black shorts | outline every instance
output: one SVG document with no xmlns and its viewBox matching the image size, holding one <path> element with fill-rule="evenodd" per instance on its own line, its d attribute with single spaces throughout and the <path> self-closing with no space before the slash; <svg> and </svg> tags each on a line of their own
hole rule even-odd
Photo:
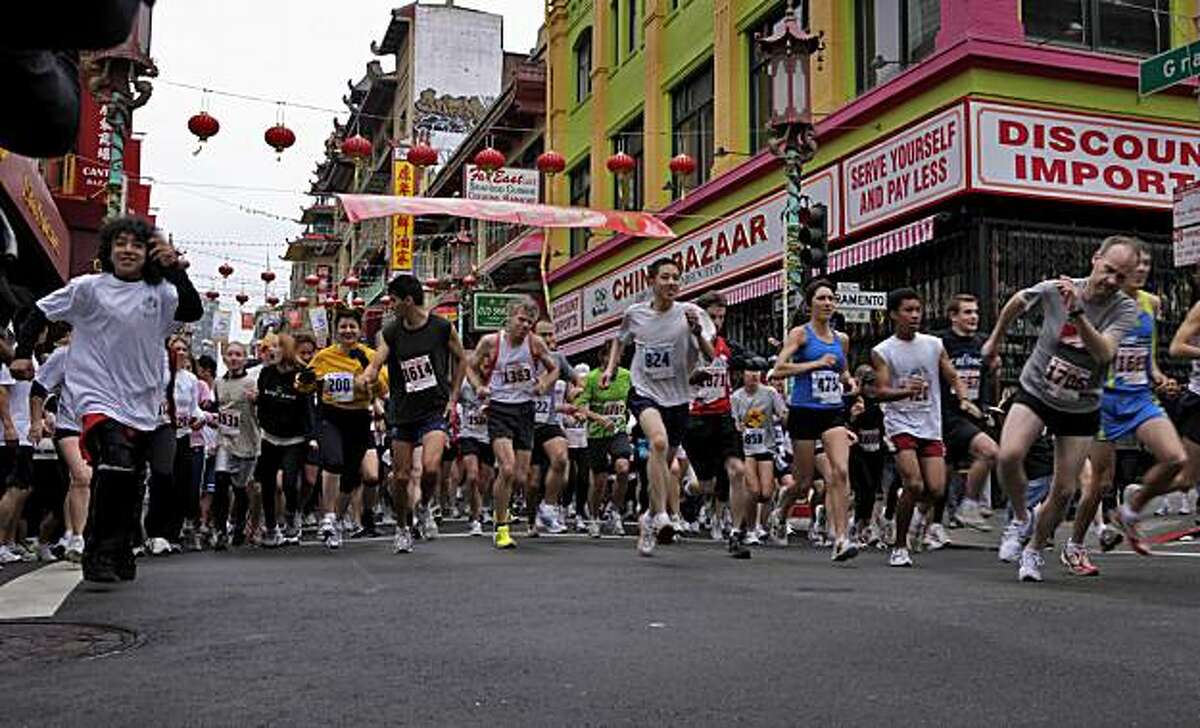
<svg viewBox="0 0 1200 728">
<path fill-rule="evenodd" d="M 729 414 L 713 414 L 711 415 L 694 415 L 689 417 L 684 445 L 687 452 L 688 460 L 695 471 L 697 478 L 702 481 L 709 481 L 716 477 L 724 468 L 725 461 L 730 458 L 743 459 L 742 437 Z"/>
<path fill-rule="evenodd" d="M 534 432 L 534 405 L 532 401 L 520 404 L 494 403 L 489 404 L 487 410 L 487 423 L 489 436 L 492 442 L 502 439 L 511 440 L 514 451 L 529 451 L 533 450 Z"/>
<path fill-rule="evenodd" d="M 51 439 L 56 443 L 64 439 L 73 438 L 79 438 L 81 435 L 80 431 L 73 429 L 59 427 L 61 428 L 56 428 Z"/>
<path fill-rule="evenodd" d="M 326 406 L 322 412 L 319 441 L 320 453 L 320 465 L 325 472 L 341 476 L 341 492 L 351 492 L 361 483 L 361 466 L 363 458 L 373 443 L 371 428 L 372 419 L 369 410 L 340 410 Z"/>
<path fill-rule="evenodd" d="M 535 424 L 534 431 L 534 440 L 532 456 L 532 460 L 533 464 L 541 466 L 548 466 L 549 462 L 548 458 L 545 452 L 545 446 L 548 442 L 557 438 L 561 438 L 565 441 L 566 436 L 560 425 L 554 424 Z"/>
<path fill-rule="evenodd" d="M 1064 437 L 1083 437 L 1094 438 L 1099 431 L 1100 425 L 1100 410 L 1084 413 L 1067 413 L 1054 409 L 1035 396 L 1028 392 L 1022 387 L 1013 399 L 1013 403 L 1025 405 L 1037 415 L 1051 434 Z"/>
<path fill-rule="evenodd" d="M 943 440 L 946 446 L 948 459 L 955 463 L 969 462 L 971 444 L 977 435 L 983 434 L 984 430 L 969 418 L 960 415 L 943 413 Z"/>
<path fill-rule="evenodd" d="M 481 464 L 487 464 L 489 467 L 494 466 L 494 453 L 490 444 L 471 438 L 459 438 L 457 447 L 463 458 L 475 456 Z"/>
<path fill-rule="evenodd" d="M 445 445 L 443 450 L 442 459 L 442 463 L 452 463 L 458 459 L 459 449 L 457 441 L 448 440 Z"/>
<path fill-rule="evenodd" d="M 425 435 L 437 431 L 449 434 L 449 425 L 444 415 L 439 412 L 413 422 L 393 424 L 390 429 L 390 440 L 422 445 Z"/>
<path fill-rule="evenodd" d="M 623 459 L 628 461 L 632 459 L 633 452 L 627 432 L 620 432 L 613 436 L 588 440 L 588 456 L 590 467 L 593 473 L 614 473 L 616 461 Z"/>
<path fill-rule="evenodd" d="M 771 452 L 766 452 L 762 453 L 757 453 L 744 456 L 747 459 L 751 459 L 757 462 L 774 462 L 775 458 L 775 454 Z M 694 464 L 694 461 L 690 461 Z"/>
<path fill-rule="evenodd" d="M 829 409 L 809 407 L 791 407 L 789 411 L 787 425 L 788 435 L 794 441 L 821 441 L 822 436 L 826 431 L 836 428 L 846 426 L 845 410 L 840 408 L 834 409 Z"/>
<path fill-rule="evenodd" d="M 1181 396 L 1177 398 L 1177 403 L 1172 408 L 1172 418 L 1176 425 L 1180 435 L 1195 443 L 1200 444 L 1200 395 L 1186 389 Z"/>
<path fill-rule="evenodd" d="M 20 489 L 28 489 L 32 487 L 34 480 L 33 464 L 34 458 L 34 450 L 33 446 L 21 445 L 14 447 L 6 445 L 0 448 L 0 476 L 5 487 L 14 487 Z"/>
<path fill-rule="evenodd" d="M 640 422 L 640 414 L 647 409 L 657 410 L 664 424 L 668 438 L 668 443 L 671 448 L 676 448 L 682 444 L 687 433 L 689 416 L 689 403 L 675 406 L 664 406 L 659 404 L 652 399 L 642 396 L 635 391 L 631 390 L 628 401 L 628 407 L 634 418 Z"/>
</svg>

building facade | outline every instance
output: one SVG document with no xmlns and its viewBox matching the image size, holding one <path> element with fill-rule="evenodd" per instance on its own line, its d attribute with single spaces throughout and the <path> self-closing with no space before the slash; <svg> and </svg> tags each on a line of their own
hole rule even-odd
<svg viewBox="0 0 1200 728">
<path fill-rule="evenodd" d="M 1011 293 L 1042 277 L 1085 272 L 1093 247 L 1109 233 L 1135 233 L 1152 243 L 1156 256 L 1150 287 L 1164 294 L 1167 324 L 1180 320 L 1191 298 L 1187 272 L 1172 268 L 1170 241 L 1174 189 L 1200 176 L 1200 142 L 1193 83 L 1138 97 L 1138 61 L 1194 39 L 1194 0 L 1123 3 L 1035 0 L 811 0 L 795 3 L 803 25 L 824 36 L 824 51 L 813 61 L 812 98 L 819 151 L 805 169 L 804 194 L 829 207 L 830 278 L 874 292 L 914 284 L 926 298 L 931 326 L 942 324 L 942 306 L 957 292 L 980 295 L 986 325 Z M 551 276 L 552 312 L 565 349 L 580 354 L 596 351 L 611 334 L 625 306 L 648 295 L 643 266 L 661 254 L 675 255 L 684 265 L 684 298 L 719 289 L 730 298 L 729 333 L 753 349 L 769 354 L 784 328 L 781 294 L 783 178 L 780 164 L 766 147 L 769 81 L 754 39 L 782 19 L 787 3 L 768 0 L 645 0 L 549 1 L 546 8 L 549 44 L 548 144 L 568 158 L 567 174 L 551 188 L 555 202 L 616 207 L 615 184 L 603 163 L 620 148 L 639 162 L 633 206 L 658 212 L 679 236 L 671 241 L 559 234 L 553 240 L 557 262 Z M 667 161 L 681 151 L 693 156 L 699 167 L 690 180 L 670 180 Z M 884 335 L 886 324 L 878 311 L 849 326 L 865 342 Z M 1012 365 L 1037 332 L 1031 328 L 1012 336 Z"/>
</svg>

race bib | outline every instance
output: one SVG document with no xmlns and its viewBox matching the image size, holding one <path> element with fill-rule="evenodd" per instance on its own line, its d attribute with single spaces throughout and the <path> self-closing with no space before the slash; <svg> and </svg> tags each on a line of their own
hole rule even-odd
<svg viewBox="0 0 1200 728">
<path fill-rule="evenodd" d="M 421 355 L 416 357 L 401 361 L 401 367 L 406 393 L 414 393 L 435 387 L 438 382 L 428 355 Z"/>
<path fill-rule="evenodd" d="M 967 399 L 973 402 L 978 401 L 980 393 L 981 372 L 977 369 L 959 369 L 958 376 L 966 391 Z"/>
<path fill-rule="evenodd" d="M 191 427 L 192 419 L 190 415 L 182 414 L 177 416 L 177 427 L 181 429 L 186 429 Z"/>
<path fill-rule="evenodd" d="M 599 413 L 610 421 L 609 428 L 619 428 L 624 426 L 627 420 L 626 405 L 624 401 L 605 402 L 600 406 Z"/>
<path fill-rule="evenodd" d="M 331 401 L 339 403 L 351 403 L 354 399 L 354 377 L 351 373 L 339 372 L 327 374 L 324 378 L 324 391 Z"/>
<path fill-rule="evenodd" d="M 830 405 L 841 404 L 843 397 L 842 385 L 839 373 L 831 370 L 817 370 L 812 372 L 811 377 L 813 398 L 820 403 Z"/>
<path fill-rule="evenodd" d="M 642 356 L 643 370 L 650 379 L 660 380 L 670 378 L 673 374 L 672 359 L 674 346 L 647 346 L 643 349 Z"/>
<path fill-rule="evenodd" d="M 1075 365 L 1054 355 L 1048 363 L 1045 373 L 1048 395 L 1063 401 L 1078 401 L 1081 392 L 1088 391 L 1091 387 L 1091 373 L 1088 369 Z"/>
<path fill-rule="evenodd" d="M 761 428 L 748 428 L 743 431 L 743 446 L 746 453 L 751 454 L 765 452 L 766 448 L 765 445 L 766 441 L 765 430 Z"/>
<path fill-rule="evenodd" d="M 901 385 L 906 388 L 911 387 L 913 382 L 920 382 L 921 388 L 911 397 L 897 401 L 895 405 L 902 409 L 926 409 L 930 407 L 931 403 L 929 395 L 929 383 L 920 373 L 903 378 Z"/>
<path fill-rule="evenodd" d="M 723 357 L 715 360 L 708 366 L 703 369 L 704 379 L 697 391 L 697 399 L 704 403 L 713 403 L 727 396 L 729 389 L 729 374 L 727 365 Z"/>
<path fill-rule="evenodd" d="M 549 422 L 553 408 L 554 400 L 553 396 L 539 396 L 534 400 L 535 422 L 539 424 L 545 424 Z"/>
<path fill-rule="evenodd" d="M 861 450 L 865 452 L 878 452 L 881 445 L 881 438 L 879 429 L 871 429 L 858 432 L 858 444 Z"/>
<path fill-rule="evenodd" d="M 230 410 L 218 412 L 218 427 L 221 435 L 230 436 L 237 436 L 240 431 L 240 412 Z"/>
<path fill-rule="evenodd" d="M 472 409 L 466 410 L 464 419 L 467 429 L 478 432 L 486 429 L 487 425 L 487 419 L 481 409 Z"/>
<path fill-rule="evenodd" d="M 1113 368 L 1115 375 L 1121 379 L 1123 383 L 1131 385 L 1144 385 L 1148 383 L 1148 377 L 1146 365 L 1149 357 L 1149 348 L 1139 346 L 1120 346 L 1113 362 Z"/>
<path fill-rule="evenodd" d="M 518 387 L 530 384 L 533 380 L 533 371 L 531 366 L 527 362 L 509 363 L 501 373 L 501 379 L 504 384 Z"/>
</svg>

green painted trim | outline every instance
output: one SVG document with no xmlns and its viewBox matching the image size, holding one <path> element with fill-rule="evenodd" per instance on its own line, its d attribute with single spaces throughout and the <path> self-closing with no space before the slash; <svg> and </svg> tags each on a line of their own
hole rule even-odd
<svg viewBox="0 0 1200 728">
<path fill-rule="evenodd" d="M 826 40 L 826 52 L 829 53 L 832 48 L 834 53 L 840 52 L 841 59 L 834 59 L 835 68 L 841 68 L 842 78 L 842 98 L 835 100 L 844 104 L 858 97 L 856 77 L 857 50 L 855 36 L 857 23 L 856 6 L 855 0 L 829 0 L 841 3 L 841 18 L 844 22 L 839 30 L 840 38 Z"/>
</svg>

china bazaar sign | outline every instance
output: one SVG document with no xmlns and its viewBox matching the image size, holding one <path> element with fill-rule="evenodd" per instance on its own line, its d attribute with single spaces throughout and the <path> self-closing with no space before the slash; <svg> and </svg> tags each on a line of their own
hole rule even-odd
<svg viewBox="0 0 1200 728">
<path fill-rule="evenodd" d="M 1200 130 L 1158 123 L 1149 123 L 972 101 L 970 110 L 976 146 L 972 177 L 972 188 L 1037 196 L 1162 208 L 1171 207 L 1176 189 L 1200 179 Z"/>
<path fill-rule="evenodd" d="M 964 107 L 957 105 L 845 160 L 842 166 L 843 194 L 846 232 L 852 233 L 890 219 L 965 189 L 964 161 L 966 148 Z"/>
</svg>

